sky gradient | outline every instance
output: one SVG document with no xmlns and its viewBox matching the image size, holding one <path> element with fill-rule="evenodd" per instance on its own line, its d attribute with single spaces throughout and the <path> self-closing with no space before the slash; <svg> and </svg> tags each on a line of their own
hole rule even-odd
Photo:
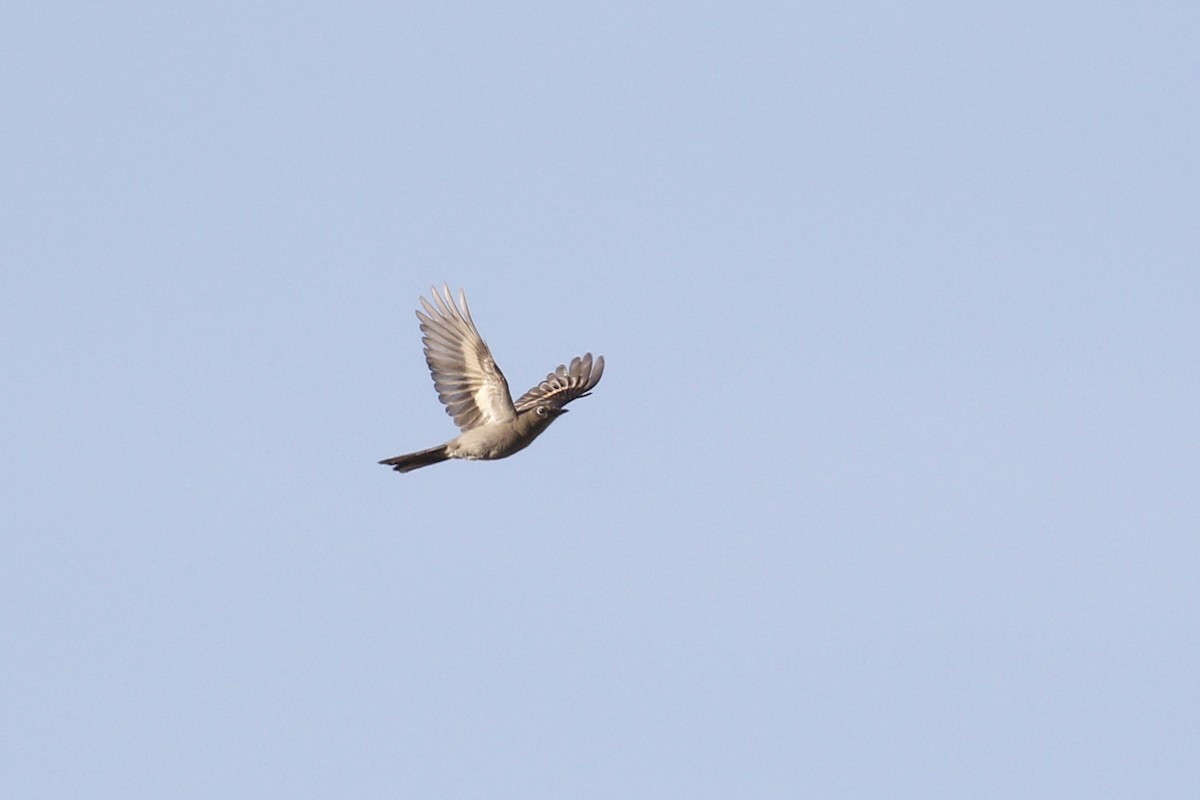
<svg viewBox="0 0 1200 800">
<path fill-rule="evenodd" d="M 0 508 L 0 795 L 5 797 L 1018 798 L 1186 798 L 1200 785 L 1200 219 L 1200 11 L 1186 3 L 854 3 L 823 9 L 790 3 L 42 3 L 10 7 L 1 15 L 0 357 L 5 499 Z M 418 296 L 444 281 L 467 290 L 475 320 L 516 395 L 585 350 L 606 356 L 604 381 L 526 451 L 494 464 L 453 462 L 399 476 L 375 462 L 455 435 L 430 383 L 414 314 Z"/>
</svg>

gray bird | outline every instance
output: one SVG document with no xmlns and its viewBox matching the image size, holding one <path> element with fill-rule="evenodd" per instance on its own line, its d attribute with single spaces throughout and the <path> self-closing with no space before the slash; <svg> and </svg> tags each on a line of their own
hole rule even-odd
<svg viewBox="0 0 1200 800">
<path fill-rule="evenodd" d="M 435 288 L 431 289 L 436 306 L 423 297 L 419 298 L 425 312 L 417 311 L 426 358 L 439 398 L 462 433 L 444 445 L 379 461 L 402 473 L 450 459 L 500 459 L 524 449 L 559 416 L 567 412 L 564 406 L 577 398 L 587 396 L 600 380 L 605 366 L 602 355 L 593 361 L 591 353 L 573 359 L 569 365 L 562 365 L 513 403 L 507 382 L 471 319 L 465 294 L 460 288 L 459 305 L 455 304 L 447 284 L 443 286 L 444 297 Z"/>
</svg>

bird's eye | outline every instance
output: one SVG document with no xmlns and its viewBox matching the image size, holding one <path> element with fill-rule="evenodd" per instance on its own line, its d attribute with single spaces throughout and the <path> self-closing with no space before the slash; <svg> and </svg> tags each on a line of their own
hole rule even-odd
<svg viewBox="0 0 1200 800">
<path fill-rule="evenodd" d="M 545 417 L 547 414 L 547 408 L 543 406 L 537 406 L 536 412 L 539 417 Z"/>
</svg>

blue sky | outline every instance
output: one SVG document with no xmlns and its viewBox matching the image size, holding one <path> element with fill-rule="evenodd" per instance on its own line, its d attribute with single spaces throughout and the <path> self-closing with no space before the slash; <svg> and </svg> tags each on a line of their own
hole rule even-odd
<svg viewBox="0 0 1200 800">
<path fill-rule="evenodd" d="M 9 8 L 1 15 L 0 310 L 5 501 L 0 508 L 0 793 L 7 797 L 822 797 L 1188 797 L 1200 780 L 1200 542 L 1200 226 L 1200 17 L 1193 4 L 713 3 L 46 3 Z M 432 392 L 414 315 L 418 295 L 443 282 L 467 288 L 475 319 L 516 394 L 585 350 L 607 357 L 604 381 L 528 450 L 500 463 L 449 463 L 399 476 L 376 461 L 447 440 L 456 431 Z"/>
</svg>

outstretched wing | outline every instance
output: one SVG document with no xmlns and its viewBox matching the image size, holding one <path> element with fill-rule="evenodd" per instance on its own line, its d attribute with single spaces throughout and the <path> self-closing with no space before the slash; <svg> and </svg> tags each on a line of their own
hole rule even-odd
<svg viewBox="0 0 1200 800">
<path fill-rule="evenodd" d="M 472 321 L 464 292 L 460 289 L 459 298 L 460 306 L 456 304 L 446 284 L 441 295 L 434 286 L 432 293 L 435 303 L 419 298 L 425 312 L 416 311 L 423 337 L 425 355 L 439 398 L 457 426 L 464 431 L 489 423 L 512 421 L 516 414 L 507 383 Z"/>
<path fill-rule="evenodd" d="M 604 368 L 603 356 L 597 357 L 593 363 L 592 354 L 588 353 L 583 356 L 574 358 L 569 365 L 561 365 L 543 381 L 528 391 L 516 401 L 515 406 L 518 413 L 541 404 L 545 404 L 560 408 L 573 400 L 587 395 L 600 381 Z"/>
</svg>

